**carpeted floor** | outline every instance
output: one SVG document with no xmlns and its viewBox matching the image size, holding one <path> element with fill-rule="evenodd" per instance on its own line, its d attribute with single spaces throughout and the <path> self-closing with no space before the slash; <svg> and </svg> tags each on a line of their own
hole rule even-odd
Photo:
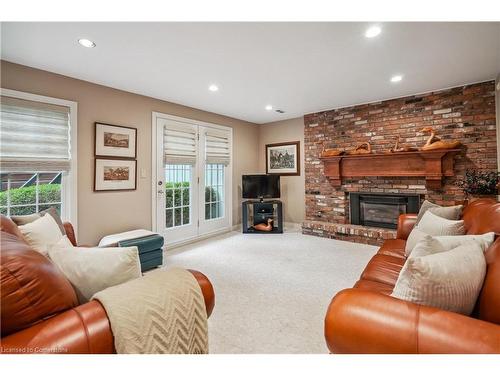
<svg viewBox="0 0 500 375">
<path fill-rule="evenodd" d="M 177 266 L 199 270 L 208 276 L 215 288 L 216 302 L 214 311 L 209 320 L 209 331 L 210 353 L 328 353 L 323 336 L 323 321 L 328 304 L 335 293 L 354 284 L 366 264 L 376 251 L 376 247 L 292 233 L 277 235 L 246 235 L 236 232 L 232 232 L 166 252 L 165 261 L 166 266 Z"/>
</svg>

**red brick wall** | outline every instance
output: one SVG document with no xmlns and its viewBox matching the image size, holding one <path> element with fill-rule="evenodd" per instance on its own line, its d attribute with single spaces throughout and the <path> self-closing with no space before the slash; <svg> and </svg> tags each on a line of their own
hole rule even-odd
<svg viewBox="0 0 500 375">
<path fill-rule="evenodd" d="M 442 191 L 426 190 L 424 179 L 408 177 L 401 178 L 373 177 L 360 179 L 344 180 L 342 186 L 338 188 L 333 187 L 323 173 L 323 164 L 319 159 L 324 143 L 327 148 L 350 149 L 359 143 L 367 141 L 371 143 L 373 152 L 380 152 L 389 148 L 393 145 L 398 135 L 401 136 L 401 145 L 420 146 L 424 144 L 428 135 L 420 134 L 419 130 L 427 126 L 432 126 L 443 140 L 459 139 L 465 146 L 462 153 L 455 158 L 455 173 L 461 177 L 467 167 L 497 170 L 495 106 L 494 80 L 483 83 L 475 84 L 391 100 L 310 114 L 304 116 L 305 128 L 305 166 L 306 220 L 323 221 L 333 223 L 348 223 L 349 204 L 346 192 L 354 191 L 398 193 L 417 193 L 434 202 L 444 205 L 451 205 L 462 202 L 464 198 L 460 189 L 454 185 L 456 177 L 445 178 Z"/>
</svg>

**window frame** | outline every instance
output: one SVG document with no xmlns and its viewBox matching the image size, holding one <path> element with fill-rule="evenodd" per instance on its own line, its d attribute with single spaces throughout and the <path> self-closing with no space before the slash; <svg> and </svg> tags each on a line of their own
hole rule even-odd
<svg viewBox="0 0 500 375">
<path fill-rule="evenodd" d="M 61 214 L 62 220 L 71 222 L 74 228 L 76 234 L 78 234 L 77 196 L 77 148 L 78 144 L 77 139 L 77 114 L 78 106 L 77 102 L 58 98 L 34 94 L 10 89 L 0 88 L 0 95 L 20 99 L 68 107 L 69 108 L 70 144 L 70 154 L 71 156 L 69 172 L 63 172 L 61 180 Z M 21 170 L 18 172 L 34 172 L 27 170 Z"/>
</svg>

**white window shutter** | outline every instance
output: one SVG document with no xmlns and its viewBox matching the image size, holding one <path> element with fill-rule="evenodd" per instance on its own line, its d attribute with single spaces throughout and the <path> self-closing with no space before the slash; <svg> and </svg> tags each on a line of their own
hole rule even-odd
<svg viewBox="0 0 500 375">
<path fill-rule="evenodd" d="M 70 167 L 71 154 L 70 145 L 70 137 L 69 108 L 65 107 L 2 96 L 0 104 L 0 168 L 3 172 L 20 171 L 40 172 L 63 171 L 68 171 Z"/>
<path fill-rule="evenodd" d="M 211 129 L 206 131 L 205 142 L 205 147 L 206 163 L 213 164 L 223 164 L 226 166 L 230 164 L 231 156 L 230 137 L 230 133 L 227 131 Z"/>
<path fill-rule="evenodd" d="M 196 143 L 197 145 L 197 128 L 187 124 L 181 124 L 168 122 L 164 127 L 163 145 L 164 145 L 164 160 L 166 164 L 188 164 L 192 165 L 196 164 L 197 150 Z"/>
</svg>

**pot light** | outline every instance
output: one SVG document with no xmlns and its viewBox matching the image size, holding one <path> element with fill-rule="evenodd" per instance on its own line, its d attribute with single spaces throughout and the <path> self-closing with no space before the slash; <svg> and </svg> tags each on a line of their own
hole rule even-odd
<svg viewBox="0 0 500 375">
<path fill-rule="evenodd" d="M 266 105 L 265 108 L 267 111 L 271 111 L 273 109 L 272 105 Z"/>
<path fill-rule="evenodd" d="M 403 76 L 401 75 L 395 75 L 391 77 L 390 81 L 394 83 L 399 82 L 402 80 Z"/>
<path fill-rule="evenodd" d="M 212 84 L 209 86 L 209 90 L 213 92 L 215 92 L 219 90 L 218 86 L 214 84 Z"/>
<path fill-rule="evenodd" d="M 372 38 L 378 36 L 381 32 L 381 28 L 378 26 L 373 26 L 369 28 L 368 28 L 365 33 L 365 37 L 370 38 Z"/>
<path fill-rule="evenodd" d="M 83 39 L 79 39 L 78 42 L 79 44 L 87 48 L 93 48 L 97 45 L 94 42 L 88 39 L 82 38 Z"/>
</svg>

